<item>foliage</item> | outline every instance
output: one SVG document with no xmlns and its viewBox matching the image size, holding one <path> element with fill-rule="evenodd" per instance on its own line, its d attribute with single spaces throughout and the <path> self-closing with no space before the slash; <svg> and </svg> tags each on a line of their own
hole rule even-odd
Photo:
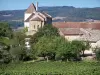
<svg viewBox="0 0 100 75">
<path fill-rule="evenodd" d="M 12 57 L 12 59 L 16 61 L 23 60 L 25 59 L 26 55 L 26 49 L 24 47 L 20 46 L 16 46 L 16 47 L 10 49 L 10 53 Z"/>
<path fill-rule="evenodd" d="M 55 47 L 56 49 L 55 42 L 55 37 L 49 37 L 43 36 L 43 37 L 39 39 L 39 41 L 35 44 L 34 49 L 37 50 L 37 54 L 40 56 L 44 56 L 42 57 L 47 58 L 47 62 L 48 60 L 48 56 L 50 59 L 53 55 L 54 57 L 55 51 Z"/>
<path fill-rule="evenodd" d="M 40 38 L 44 36 L 50 37 L 51 36 L 59 36 L 59 34 L 57 28 L 56 28 L 51 25 L 47 25 L 43 26 L 43 28 L 40 28 L 37 33 L 36 33 L 31 37 L 30 42 L 31 44 L 32 42 L 32 44 L 37 42 L 39 39 Z"/>
<path fill-rule="evenodd" d="M 34 62 L 32 63 L 20 63 L 16 64 L 18 63 L 14 64 L 13 63 L 6 65 L 0 65 L 0 74 L 3 75 L 99 75 L 100 73 L 100 63 L 98 62 L 47 62 L 49 63 L 45 62 Z"/>
<path fill-rule="evenodd" d="M 56 42 L 55 40 L 56 46 L 56 58 L 55 56 L 56 60 L 60 60 L 58 59 L 63 60 L 69 59 L 69 58 L 71 55 L 72 57 L 71 52 L 70 50 L 71 46 L 70 42 L 61 37 L 55 38 Z"/>
<path fill-rule="evenodd" d="M 54 36 L 50 37 L 44 36 L 43 37 L 39 39 L 39 41 L 35 44 L 33 45 L 35 46 L 33 46 L 35 50 L 36 50 L 38 55 L 43 56 L 45 59 L 45 57 L 52 58 L 53 56 L 53 59 L 60 60 L 71 60 L 76 59 L 76 60 L 80 58 L 80 52 L 84 50 L 85 50 L 86 47 L 84 42 L 83 41 L 79 41 L 75 40 L 71 42 L 66 40 L 63 38 L 59 36 Z"/>
<path fill-rule="evenodd" d="M 24 33 L 25 32 L 12 32 L 11 28 L 10 28 L 8 23 L 2 23 L 4 22 L 0 23 L 0 28 L 2 28 L 2 30 L 0 30 L 0 62 L 8 63 L 12 60 L 14 59 L 15 61 L 15 59 L 18 60 L 23 60 L 27 54 L 25 51 L 26 51 L 25 46 L 25 37 L 26 37 Z"/>
<path fill-rule="evenodd" d="M 56 52 L 56 57 L 59 57 L 61 60 L 61 58 L 65 60 L 67 59 L 67 61 L 70 60 L 80 60 L 80 55 L 81 51 L 82 51 L 86 49 L 85 43 L 83 41 L 79 41 L 75 40 L 71 41 L 72 42 L 62 39 L 58 39 L 60 40 L 56 42 L 58 42 L 57 45 L 57 52 L 56 50 L 57 54 Z"/>
<path fill-rule="evenodd" d="M 12 35 L 12 30 L 9 26 L 9 24 L 4 22 L 0 22 L 0 62 L 7 63 L 9 63 L 11 59 L 11 56 L 9 52 L 10 48 L 10 38 L 11 40 L 13 33 Z"/>
<path fill-rule="evenodd" d="M 90 48 L 90 45 L 88 41 L 84 42 L 84 41 L 73 40 L 71 43 L 75 48 L 76 46 L 76 50 L 74 49 L 76 51 L 76 55 L 78 52 L 83 52 L 83 56 L 84 54 L 84 52 L 85 50 Z"/>
<path fill-rule="evenodd" d="M 22 32 L 14 32 L 13 35 L 13 39 L 12 37 L 11 44 L 14 45 L 25 45 L 25 39 L 26 35 Z"/>
<path fill-rule="evenodd" d="M 12 31 L 8 23 L 4 22 L 0 22 L 0 37 L 6 37 L 11 38 L 12 36 Z"/>
<path fill-rule="evenodd" d="M 96 47 L 98 48 L 95 48 L 96 58 L 99 62 L 100 60 L 100 48 Z"/>
<path fill-rule="evenodd" d="M 10 48 L 10 46 L 6 45 L 4 44 L 6 43 L 0 43 L 0 62 L 5 63 L 9 63 L 11 60 L 11 56 L 9 52 Z"/>
</svg>

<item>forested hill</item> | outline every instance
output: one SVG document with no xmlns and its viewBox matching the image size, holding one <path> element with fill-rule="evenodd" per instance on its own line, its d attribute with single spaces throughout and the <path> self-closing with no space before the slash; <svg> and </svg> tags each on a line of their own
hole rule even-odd
<svg viewBox="0 0 100 75">
<path fill-rule="evenodd" d="M 53 21 L 83 21 L 87 19 L 91 19 L 100 20 L 100 7 L 94 8 L 77 8 L 70 6 L 57 6 L 55 7 L 39 7 L 39 11 L 43 11 L 47 12 L 53 17 Z M 9 10 L 5 11 L 0 11 L 0 21 L 11 21 L 15 22 L 15 21 L 19 22 L 23 22 L 24 14 L 25 10 Z"/>
<path fill-rule="evenodd" d="M 96 8 L 77 8 L 69 6 L 64 6 L 60 7 L 62 6 L 58 6 L 56 7 L 40 7 L 39 10 L 42 11 L 48 12 L 52 17 L 60 17 L 64 18 L 64 20 L 74 21 L 78 21 L 86 19 L 93 19 L 100 20 L 100 7 Z M 14 20 L 12 21 L 17 20 L 23 20 L 25 10 L 8 10 L 6 11 L 0 11 L 0 21 L 9 20 Z"/>
</svg>

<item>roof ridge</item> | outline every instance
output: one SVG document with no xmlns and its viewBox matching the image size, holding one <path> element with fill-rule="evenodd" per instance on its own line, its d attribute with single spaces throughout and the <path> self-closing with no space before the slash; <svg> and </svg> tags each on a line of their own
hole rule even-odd
<svg viewBox="0 0 100 75">
<path fill-rule="evenodd" d="M 36 8 L 34 4 L 32 2 L 29 7 L 27 9 L 25 13 L 31 13 L 36 12 Z"/>
<path fill-rule="evenodd" d="M 43 18 L 37 14 L 35 14 L 34 17 L 33 17 L 30 19 L 31 21 L 37 19 L 43 21 L 44 21 L 44 18 Z"/>
<path fill-rule="evenodd" d="M 27 22 L 31 19 L 34 14 L 33 12 L 25 21 L 26 22 Z"/>
</svg>

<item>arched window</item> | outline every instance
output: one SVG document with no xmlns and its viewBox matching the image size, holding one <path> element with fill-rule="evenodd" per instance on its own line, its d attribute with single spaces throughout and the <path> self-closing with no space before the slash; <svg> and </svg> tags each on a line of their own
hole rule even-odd
<svg viewBox="0 0 100 75">
<path fill-rule="evenodd" d="M 39 29 L 39 25 L 37 25 L 37 29 Z"/>
<path fill-rule="evenodd" d="M 34 28 L 35 30 L 35 26 L 34 24 Z"/>
</svg>

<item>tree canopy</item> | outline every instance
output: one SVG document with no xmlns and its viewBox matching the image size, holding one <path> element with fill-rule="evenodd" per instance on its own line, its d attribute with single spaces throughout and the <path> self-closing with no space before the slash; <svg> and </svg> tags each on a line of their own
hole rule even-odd
<svg viewBox="0 0 100 75">
<path fill-rule="evenodd" d="M 36 43 L 39 39 L 40 38 L 44 36 L 50 37 L 51 36 L 59 36 L 59 34 L 58 29 L 54 27 L 51 25 L 45 25 L 45 27 L 44 25 L 42 29 L 41 27 L 38 31 L 39 32 L 37 32 L 32 36 L 31 37 L 30 43 Z"/>
<path fill-rule="evenodd" d="M 0 37 L 6 37 L 11 38 L 12 36 L 12 30 L 9 25 L 8 23 L 4 22 L 0 22 Z"/>
</svg>

